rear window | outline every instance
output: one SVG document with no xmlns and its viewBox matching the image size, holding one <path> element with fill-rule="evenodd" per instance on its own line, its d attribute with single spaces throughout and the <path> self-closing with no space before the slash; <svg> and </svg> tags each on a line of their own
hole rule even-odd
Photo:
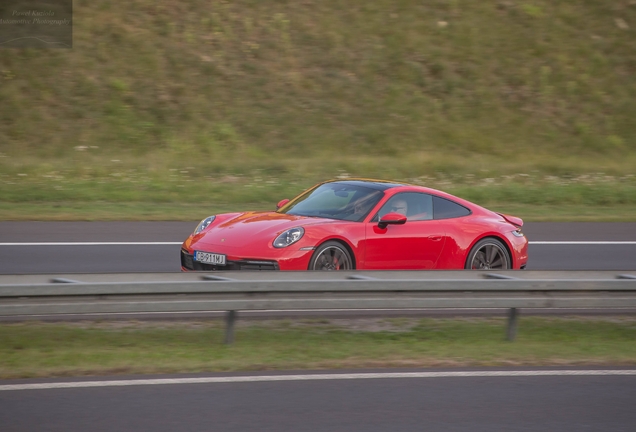
<svg viewBox="0 0 636 432">
<path fill-rule="evenodd" d="M 433 196 L 433 213 L 434 219 L 442 219 L 455 218 L 470 215 L 471 211 L 467 208 L 461 205 L 447 199 Z"/>
</svg>

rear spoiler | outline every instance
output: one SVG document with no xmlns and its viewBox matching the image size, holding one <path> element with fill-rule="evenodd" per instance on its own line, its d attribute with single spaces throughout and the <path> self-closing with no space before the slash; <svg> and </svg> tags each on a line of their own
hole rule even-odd
<svg viewBox="0 0 636 432">
<path fill-rule="evenodd" d="M 520 228 L 523 226 L 523 221 L 521 218 L 513 216 L 500 213 L 496 213 L 505 219 L 508 222 Z"/>
</svg>

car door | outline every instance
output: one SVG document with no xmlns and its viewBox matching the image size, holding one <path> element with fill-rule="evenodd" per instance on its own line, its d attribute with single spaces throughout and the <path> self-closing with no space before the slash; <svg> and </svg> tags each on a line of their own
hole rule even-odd
<svg viewBox="0 0 636 432">
<path fill-rule="evenodd" d="M 434 269 L 443 249 L 446 236 L 442 225 L 433 219 L 432 195 L 421 193 L 404 192 L 395 195 L 388 200 L 365 227 L 365 253 L 364 268 L 381 270 L 396 269 Z M 397 212 L 407 215 L 407 222 L 402 225 L 389 225 L 385 228 L 379 228 L 378 223 L 379 218 L 390 212 Z"/>
</svg>

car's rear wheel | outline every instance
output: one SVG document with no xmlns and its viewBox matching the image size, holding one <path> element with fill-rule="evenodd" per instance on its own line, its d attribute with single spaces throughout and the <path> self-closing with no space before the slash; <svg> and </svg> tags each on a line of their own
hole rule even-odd
<svg viewBox="0 0 636 432">
<path fill-rule="evenodd" d="M 352 259 L 350 254 L 347 250 L 341 243 L 334 241 L 328 241 L 319 246 L 314 253 L 309 265 L 309 270 L 324 270 L 328 271 L 339 270 L 351 270 L 354 268 Z"/>
<path fill-rule="evenodd" d="M 502 242 L 493 238 L 487 238 L 478 242 L 471 250 L 468 256 L 465 267 L 466 269 L 481 270 L 488 270 L 495 269 L 500 270 L 511 269 L 511 260 L 506 248 Z"/>
</svg>

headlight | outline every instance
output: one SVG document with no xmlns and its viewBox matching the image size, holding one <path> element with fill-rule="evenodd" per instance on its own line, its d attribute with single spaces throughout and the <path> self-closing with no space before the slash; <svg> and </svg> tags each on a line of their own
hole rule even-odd
<svg viewBox="0 0 636 432">
<path fill-rule="evenodd" d="M 273 245 L 276 248 L 283 248 L 288 246 L 296 242 L 301 239 L 304 234 L 304 229 L 301 227 L 297 227 L 288 230 L 282 233 L 274 240 Z"/>
<path fill-rule="evenodd" d="M 512 231 L 512 234 L 517 237 L 524 237 L 524 235 L 521 231 L 521 229 L 516 229 L 518 230 Z"/>
<path fill-rule="evenodd" d="M 202 220 L 198 225 L 195 230 L 193 234 L 195 235 L 201 232 L 205 229 L 215 220 L 215 216 L 211 216 Z"/>
</svg>

